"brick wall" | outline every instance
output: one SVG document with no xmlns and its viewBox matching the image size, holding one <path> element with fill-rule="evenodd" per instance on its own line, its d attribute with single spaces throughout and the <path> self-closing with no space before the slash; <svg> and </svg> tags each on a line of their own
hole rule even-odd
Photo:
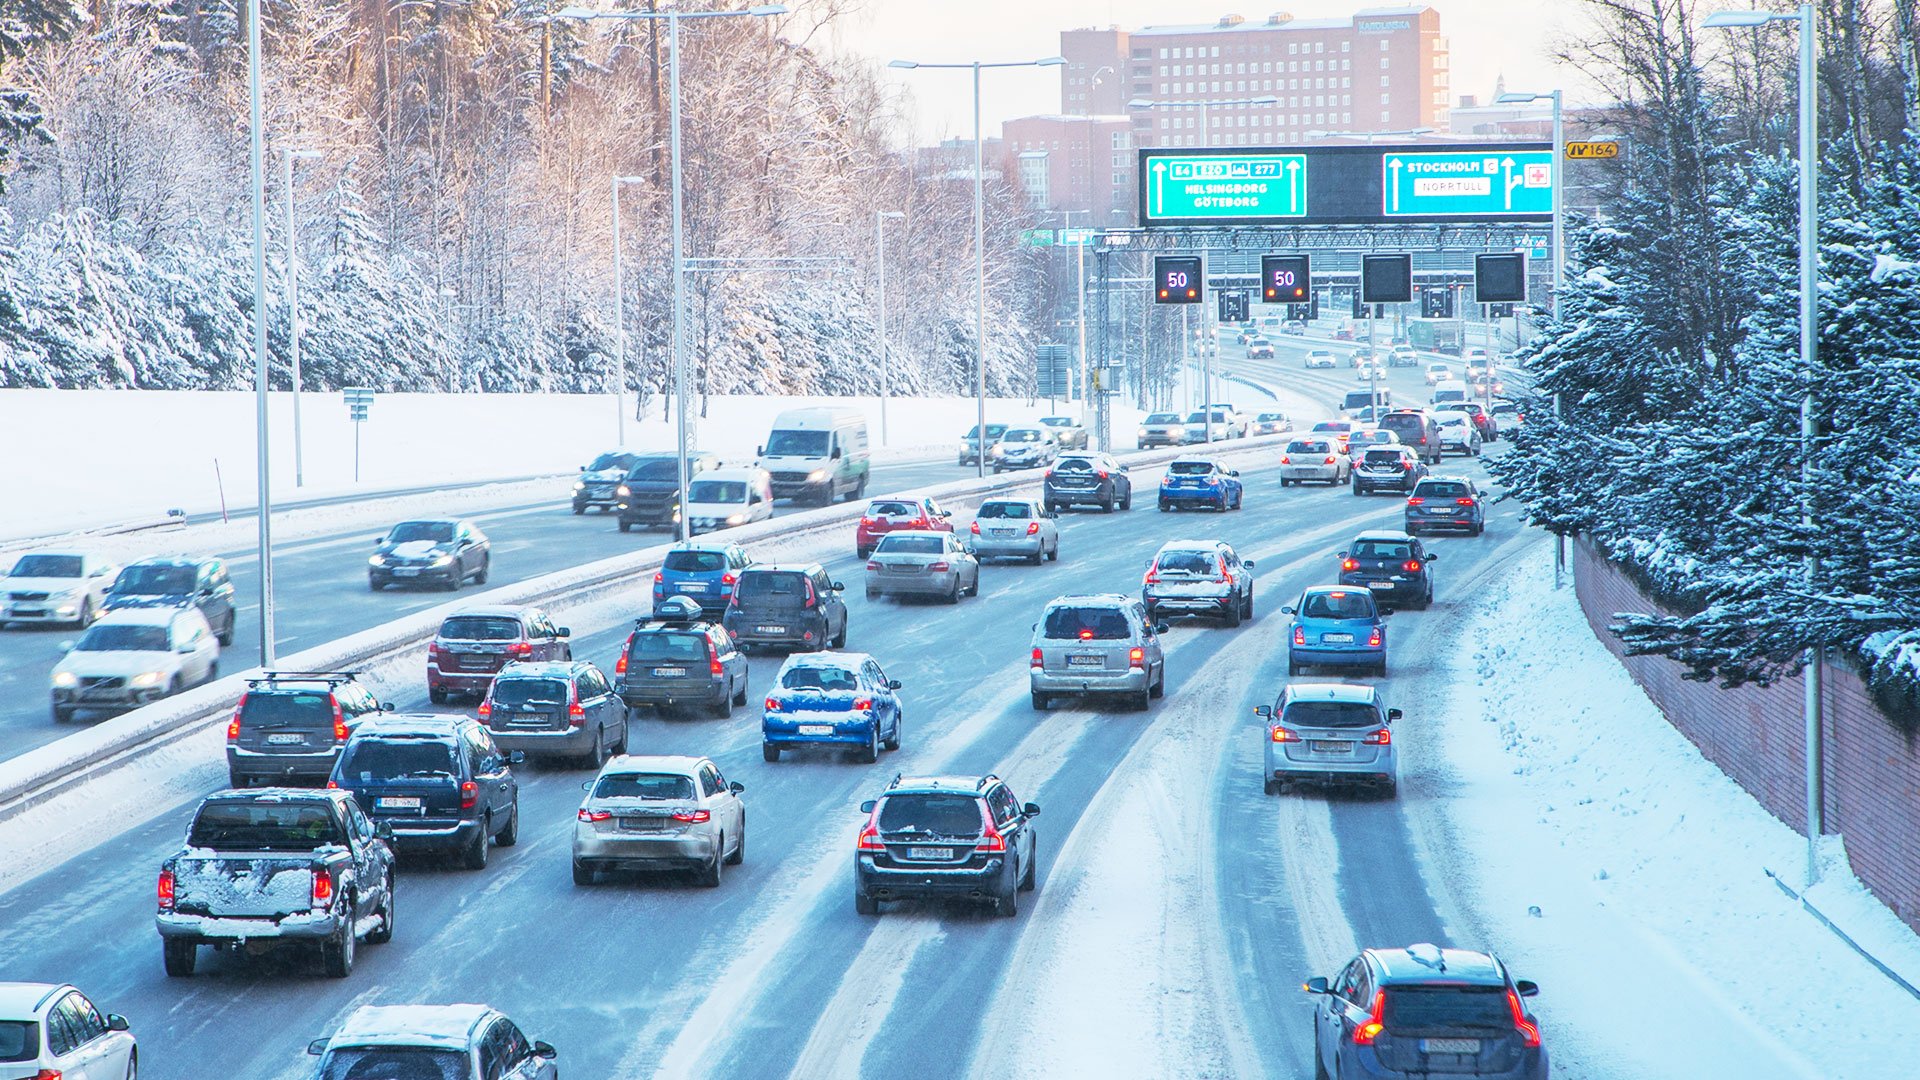
<svg viewBox="0 0 1920 1080">
<path fill-rule="evenodd" d="M 1682 678 L 1683 667 L 1661 657 L 1624 657 L 1620 643 L 1607 628 L 1616 612 L 1660 609 L 1584 538 L 1574 543 L 1574 578 L 1580 605 L 1596 634 L 1679 731 L 1780 820 L 1802 833 L 1806 832 L 1803 711 L 1804 686 L 1800 677 L 1785 678 L 1766 688 L 1746 687 L 1731 690 Z M 1920 931 L 1920 747 L 1879 713 L 1860 677 L 1845 667 L 1829 664 L 1823 689 L 1825 833 L 1842 835 L 1851 865 L 1863 883 L 1914 930 Z"/>
</svg>

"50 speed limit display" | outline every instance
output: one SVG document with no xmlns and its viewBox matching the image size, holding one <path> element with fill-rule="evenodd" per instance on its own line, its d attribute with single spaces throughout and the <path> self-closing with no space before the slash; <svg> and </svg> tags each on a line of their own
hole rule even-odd
<svg viewBox="0 0 1920 1080">
<path fill-rule="evenodd" d="M 1261 278 L 1262 302 L 1271 304 L 1308 302 L 1312 295 L 1312 288 L 1309 258 L 1305 256 L 1281 256 L 1270 255 L 1261 257 Z"/>
</svg>

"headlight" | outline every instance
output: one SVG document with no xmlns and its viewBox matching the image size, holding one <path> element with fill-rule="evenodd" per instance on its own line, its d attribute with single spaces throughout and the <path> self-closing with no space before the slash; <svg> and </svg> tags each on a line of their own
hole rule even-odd
<svg viewBox="0 0 1920 1080">
<path fill-rule="evenodd" d="M 735 514 L 725 518 L 726 524 L 736 526 L 743 524 L 745 521 L 745 516 L 742 514 Z"/>
<path fill-rule="evenodd" d="M 825 480 L 828 476 L 826 469 L 815 469 L 809 475 L 809 482 L 819 482 Z"/>
<path fill-rule="evenodd" d="M 989 452 L 994 457 L 1004 456 L 1006 452 L 1005 448 L 999 445 L 994 445 Z"/>
<path fill-rule="evenodd" d="M 572 488 L 576 491 L 584 490 L 586 484 L 582 481 L 576 481 Z"/>
<path fill-rule="evenodd" d="M 1149 431 L 1143 427 L 1138 430 L 1138 435 L 1141 439 L 1147 437 Z"/>
<path fill-rule="evenodd" d="M 68 671 L 58 671 L 52 675 L 52 686 L 59 688 L 72 688 L 79 686 L 79 678 L 75 673 Z"/>
<path fill-rule="evenodd" d="M 143 672 L 129 677 L 128 684 L 133 687 L 150 687 L 159 685 L 163 681 L 164 673 L 160 672 Z"/>
<path fill-rule="evenodd" d="M 629 496 L 631 493 L 629 488 L 623 484 L 616 488 L 616 495 L 624 497 Z"/>
<path fill-rule="evenodd" d="M 376 554 L 369 558 L 369 565 L 379 567 L 386 565 L 386 559 L 384 555 Z"/>
<path fill-rule="evenodd" d="M 449 565 L 453 560 L 452 554 L 443 554 L 436 557 L 430 565 L 435 567 Z"/>
</svg>

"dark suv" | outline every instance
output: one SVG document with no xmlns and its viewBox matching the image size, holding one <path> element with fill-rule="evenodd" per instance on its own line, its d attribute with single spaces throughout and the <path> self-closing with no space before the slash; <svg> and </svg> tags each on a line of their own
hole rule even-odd
<svg viewBox="0 0 1920 1080">
<path fill-rule="evenodd" d="M 1082 452 L 1062 455 L 1044 476 L 1043 500 L 1050 511 L 1078 504 L 1098 505 L 1106 512 L 1131 509 L 1132 483 L 1126 467 L 1104 452 Z"/>
<path fill-rule="evenodd" d="M 839 648 L 846 645 L 848 612 L 841 596 L 844 586 L 832 580 L 820 564 L 753 567 L 741 573 L 723 620 L 724 628 L 735 644 L 743 649 L 756 645 L 806 649 Z"/>
<path fill-rule="evenodd" d="M 1481 535 L 1485 526 L 1485 507 L 1482 495 L 1474 481 L 1465 477 L 1430 477 L 1420 481 L 1408 499 L 1405 510 L 1405 530 L 1410 535 L 1446 529 L 1460 529 L 1473 536 Z"/>
<path fill-rule="evenodd" d="M 1401 444 L 1413 448 L 1422 460 L 1430 464 L 1436 464 L 1441 461 L 1443 452 L 1437 423 L 1431 415 L 1425 411 L 1416 409 L 1398 409 L 1381 416 L 1375 426 L 1393 431 L 1399 438 Z"/>
<path fill-rule="evenodd" d="M 518 842 L 518 785 L 509 765 L 524 760 L 524 754 L 499 750 L 485 727 L 473 718 L 428 714 L 388 716 L 366 722 L 353 733 L 334 768 L 328 786 L 347 790 L 374 823 L 391 828 L 393 850 L 457 853 L 468 869 L 485 868 L 490 840 L 506 848 Z"/>
<path fill-rule="evenodd" d="M 226 731 L 226 752 L 231 787 L 245 788 L 257 782 L 278 783 L 293 781 L 321 784 L 328 778 L 344 744 L 361 721 L 386 709 L 357 678 L 356 672 L 268 672 L 250 682 L 238 701 Z"/>
<path fill-rule="evenodd" d="M 1431 564 L 1437 557 L 1426 550 L 1420 540 L 1406 533 L 1383 530 L 1364 532 L 1357 536 L 1347 551 L 1339 552 L 1340 564 L 1339 584 L 1367 589 L 1379 604 L 1399 607 L 1428 608 L 1432 603 L 1434 592 Z"/>
<path fill-rule="evenodd" d="M 588 661 L 511 663 L 495 677 L 476 713 L 501 749 L 540 756 L 581 758 L 598 769 L 611 753 L 625 754 L 628 736 L 626 705 L 614 692 L 605 675 Z"/>
<path fill-rule="evenodd" d="M 426 669 L 430 700 L 435 704 L 445 704 L 453 695 L 484 696 L 496 673 L 514 661 L 570 661 L 569 627 L 556 627 L 544 609 L 520 606 L 480 606 L 461 610 L 446 617 L 428 648 Z"/>
<path fill-rule="evenodd" d="M 458 590 L 469 577 L 477 584 L 486 584 L 490 574 L 490 540 L 471 521 L 447 519 L 406 521 L 395 525 L 384 537 L 375 540 L 375 553 L 368 559 L 369 589 L 377 592 L 392 584 L 436 583 L 449 590 Z"/>
<path fill-rule="evenodd" d="M 1357 496 L 1369 494 L 1377 490 L 1388 489 L 1410 494 L 1418 483 L 1428 475 L 1428 465 L 1416 448 L 1394 444 L 1367 447 L 1353 463 L 1351 478 L 1352 493 Z"/>
<path fill-rule="evenodd" d="M 733 706 L 746 704 L 750 672 L 748 662 L 725 630 L 704 618 L 702 611 L 685 597 L 673 597 L 658 603 L 651 617 L 637 620 L 621 651 L 615 670 L 618 693 L 629 709 L 646 706 L 667 707 L 684 704 L 703 704 L 716 719 L 730 717 Z"/>
<path fill-rule="evenodd" d="M 1403 948 L 1366 949 L 1332 978 L 1311 978 L 1303 988 L 1321 999 L 1315 1008 L 1315 1076 L 1343 1080 L 1380 1080 L 1467 1076 L 1485 1080 L 1545 1080 L 1549 1074 L 1548 1053 L 1542 1042 L 1539 1022 L 1521 1002 L 1539 992 L 1534 982 L 1513 979 L 1504 964 L 1490 954 L 1417 943 Z"/>
<path fill-rule="evenodd" d="M 104 597 L 103 611 L 140 607 L 197 607 L 206 618 L 221 646 L 233 644 L 235 622 L 234 589 L 224 562 L 217 558 L 162 558 L 147 559 L 129 564 L 122 569 Z"/>
<path fill-rule="evenodd" d="M 676 524 L 680 518 L 679 495 L 679 467 L 677 455 L 669 453 L 642 455 L 636 458 L 615 490 L 619 530 L 624 533 L 636 526 L 650 527 Z M 687 466 L 689 481 L 703 471 L 720 467 L 721 460 L 713 454 L 689 453 Z"/>
<path fill-rule="evenodd" d="M 880 798 L 860 804 L 868 819 L 857 840 L 854 889 L 855 910 L 862 915 L 878 915 L 882 901 L 910 898 L 956 898 L 989 902 L 998 916 L 1011 917 L 1017 913 L 1017 892 L 1034 889 L 1038 842 L 1032 822 L 1041 809 L 1032 803 L 1021 804 L 1000 777 L 988 775 L 977 777 L 894 778 Z"/>
<path fill-rule="evenodd" d="M 696 602 L 707 617 L 718 618 L 726 608 L 739 573 L 754 562 L 739 544 L 717 541 L 690 540 L 682 542 L 666 553 L 661 569 L 654 574 L 651 599 L 656 606 L 670 597 L 683 596 Z"/>
</svg>

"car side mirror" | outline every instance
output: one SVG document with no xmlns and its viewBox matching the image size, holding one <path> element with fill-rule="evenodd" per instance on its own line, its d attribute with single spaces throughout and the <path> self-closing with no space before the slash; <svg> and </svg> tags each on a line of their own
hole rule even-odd
<svg viewBox="0 0 1920 1080">
<path fill-rule="evenodd" d="M 902 683 L 898 680 L 889 680 L 886 685 L 889 690 L 898 690 L 902 688 Z"/>
<path fill-rule="evenodd" d="M 1425 561 L 1430 563 L 1437 560 L 1438 556 L 1430 553 L 1425 556 Z"/>
<path fill-rule="evenodd" d="M 1291 606 L 1283 606 L 1281 609 L 1281 613 L 1290 615 L 1295 614 L 1295 609 Z"/>
<path fill-rule="evenodd" d="M 871 814 L 876 806 L 876 800 L 866 800 L 861 803 L 859 808 L 861 813 Z"/>
<path fill-rule="evenodd" d="M 532 1046 L 532 1052 L 534 1056 L 549 1059 L 557 1058 L 557 1051 L 552 1045 L 544 1041 L 535 1041 Z"/>
<path fill-rule="evenodd" d="M 841 450 L 837 447 L 831 452 L 830 459 L 838 459 L 842 457 Z"/>
<path fill-rule="evenodd" d="M 526 760 L 526 753 L 522 750 L 514 750 L 509 752 L 506 759 L 509 764 L 523 764 Z"/>
<path fill-rule="evenodd" d="M 374 834 L 377 839 L 384 841 L 391 841 L 394 836 L 394 830 L 391 822 L 386 821 L 382 821 L 375 824 Z"/>
<path fill-rule="evenodd" d="M 1394 614 L 1393 609 L 1385 608 L 1381 608 L 1376 611 L 1377 617 L 1383 619 L 1391 617 Z"/>
<path fill-rule="evenodd" d="M 565 638 L 570 637 L 571 632 L 570 627 L 563 627 L 556 628 L 556 636 L 558 637 Z"/>
<path fill-rule="evenodd" d="M 941 511 L 939 515 L 942 519 L 947 519 L 953 517 L 953 512 L 949 510 Z"/>
<path fill-rule="evenodd" d="M 1386 715 L 1389 722 L 1403 718 L 1403 710 L 1396 708 L 1389 708 Z"/>
<path fill-rule="evenodd" d="M 1270 720 L 1273 716 L 1273 710 L 1272 706 L 1257 706 L 1254 710 L 1254 715 L 1262 719 Z"/>
<path fill-rule="evenodd" d="M 830 589 L 836 592 L 840 592 L 845 590 L 844 584 L 839 582 L 832 582 L 830 585 Z"/>
<path fill-rule="evenodd" d="M 1237 477 L 1240 475 L 1238 470 L 1234 470 L 1230 469 L 1227 474 L 1231 477 Z"/>
<path fill-rule="evenodd" d="M 324 1054 L 328 1044 L 329 1040 L 324 1038 L 311 1040 L 307 1045 L 307 1053 L 316 1056 Z"/>
<path fill-rule="evenodd" d="M 380 546 L 383 542 L 383 538 L 374 538 L 372 542 L 375 547 Z"/>
<path fill-rule="evenodd" d="M 593 786 L 594 782 L 590 780 L 580 782 L 580 788 L 584 791 L 590 791 Z"/>
<path fill-rule="evenodd" d="M 1303 984 L 1303 990 L 1309 994 L 1323 995 L 1331 993 L 1328 979 L 1324 977 L 1313 977 Z"/>
<path fill-rule="evenodd" d="M 1041 808 L 1037 804 L 1029 802 L 1025 804 L 1022 809 L 1023 816 L 1030 818 L 1038 816 L 1041 812 Z"/>
<path fill-rule="evenodd" d="M 380 703 L 379 707 L 381 712 L 392 712 L 396 711 L 396 706 L 394 702 L 390 701 L 385 701 Z"/>
<path fill-rule="evenodd" d="M 730 782 L 728 786 L 729 792 L 737 796 L 745 791 L 743 784 L 736 782 Z"/>
<path fill-rule="evenodd" d="M 1153 629 L 1156 634 L 1163 634 L 1169 632 L 1170 628 L 1170 624 L 1165 621 L 1158 621 L 1154 623 Z"/>
<path fill-rule="evenodd" d="M 1254 568 L 1256 564 L 1254 560 L 1242 560 L 1242 564 L 1245 568 L 1250 570 Z"/>
<path fill-rule="evenodd" d="M 107 1016 L 107 1026 L 109 1031 L 130 1031 L 130 1024 L 124 1016 L 110 1012 Z"/>
<path fill-rule="evenodd" d="M 1344 559 L 1348 558 L 1348 552 L 1344 551 L 1336 552 L 1335 558 Z"/>
</svg>

